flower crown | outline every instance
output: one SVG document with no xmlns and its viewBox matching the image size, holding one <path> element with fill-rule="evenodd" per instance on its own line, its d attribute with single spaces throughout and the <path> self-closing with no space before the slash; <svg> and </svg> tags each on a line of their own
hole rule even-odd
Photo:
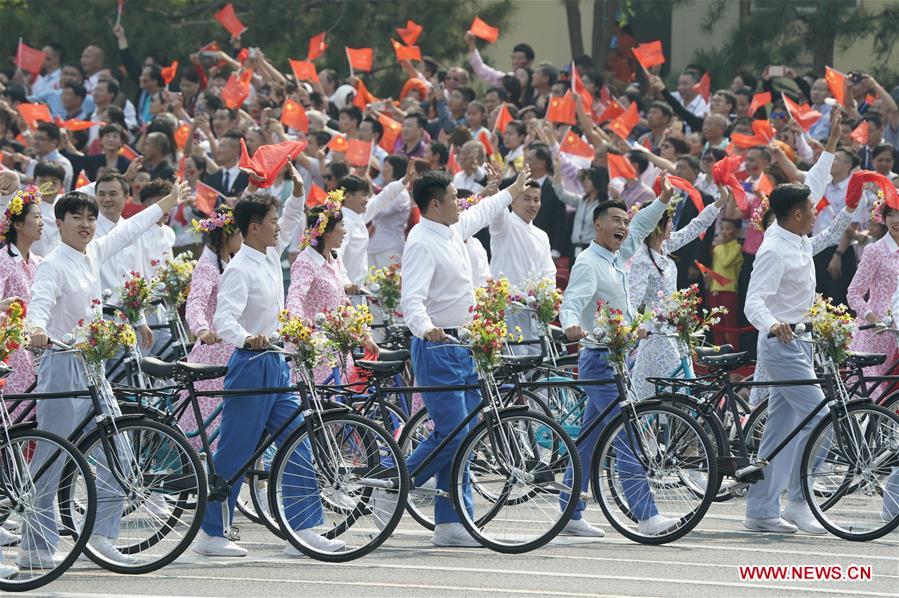
<svg viewBox="0 0 899 598">
<path fill-rule="evenodd" d="M 878 199 L 873 202 L 870 212 L 870 220 L 881 225 L 885 224 L 884 210 L 885 206 L 883 191 L 878 188 L 877 195 Z"/>
<path fill-rule="evenodd" d="M 208 234 L 222 228 L 225 234 L 233 234 L 236 230 L 235 222 L 232 208 L 228 206 L 222 206 L 209 217 L 201 220 L 192 219 L 192 228 L 197 232 Z"/>
<path fill-rule="evenodd" d="M 6 239 L 12 224 L 12 219 L 17 216 L 21 215 L 27 206 L 33 204 L 39 204 L 41 201 L 41 192 L 36 186 L 30 185 L 23 190 L 19 190 L 9 203 L 0 222 L 0 242 L 4 242 Z"/>
<path fill-rule="evenodd" d="M 460 210 L 464 211 L 476 205 L 481 201 L 482 197 L 478 194 L 474 194 L 467 197 L 461 197 L 457 198 L 457 205 Z"/>
<path fill-rule="evenodd" d="M 310 246 L 317 247 L 319 238 L 323 235 L 331 218 L 340 212 L 344 201 L 344 190 L 341 188 L 328 193 L 326 199 L 322 205 L 323 210 L 319 213 L 318 218 L 314 226 L 309 227 L 305 232 L 302 243 L 303 248 Z"/>
</svg>

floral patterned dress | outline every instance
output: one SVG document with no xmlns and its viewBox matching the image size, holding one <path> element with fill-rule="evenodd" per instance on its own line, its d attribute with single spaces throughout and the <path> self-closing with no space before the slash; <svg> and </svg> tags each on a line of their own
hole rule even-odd
<svg viewBox="0 0 899 598">
<path fill-rule="evenodd" d="M 0 247 L 0 298 L 7 298 L 15 296 L 25 300 L 26 304 L 30 301 L 30 288 L 34 280 L 36 270 L 41 258 L 32 252 L 27 263 L 14 245 Z M 21 349 L 10 354 L 9 364 L 13 371 L 9 376 L 4 390 L 5 394 L 18 394 L 26 392 L 35 381 L 35 371 L 31 355 L 27 350 Z"/>
<path fill-rule="evenodd" d="M 217 294 L 221 277 L 217 257 L 208 247 L 204 247 L 203 251 L 194 269 L 185 310 L 186 320 L 191 333 L 195 335 L 203 330 L 215 330 L 212 323 L 217 303 Z M 198 340 L 187 358 L 188 362 L 212 365 L 227 365 L 234 350 L 233 345 L 223 342 L 212 345 L 202 344 Z M 208 396 L 199 398 L 200 411 L 205 422 L 222 401 L 220 397 Z M 201 392 L 215 392 L 223 389 L 223 378 L 195 382 L 195 389 Z M 198 430 L 192 410 L 188 409 L 181 418 L 180 425 L 188 433 Z M 210 423 L 207 431 L 213 431 L 219 426 L 217 421 Z M 199 436 L 191 439 L 195 446 L 199 446 Z"/>
<path fill-rule="evenodd" d="M 286 301 L 286 308 L 289 313 L 312 322 L 317 314 L 327 311 L 347 302 L 340 258 L 335 256 L 327 259 L 312 247 L 306 247 L 294 262 L 291 268 L 291 282 Z M 315 383 L 322 383 L 332 374 L 332 368 L 326 365 L 319 365 L 314 372 Z"/>
<path fill-rule="evenodd" d="M 889 233 L 865 249 L 856 273 L 848 287 L 847 298 L 850 308 L 857 314 L 856 327 L 866 323 L 865 316 L 870 313 L 880 321 L 891 306 L 891 299 L 897 288 L 897 275 L 899 275 L 899 246 Z M 851 346 L 852 351 L 886 354 L 888 359 L 882 365 L 866 368 L 865 374 L 876 376 L 884 374 L 893 364 L 897 355 L 897 347 L 896 336 L 892 334 L 875 334 L 874 330 L 856 330 Z"/>
</svg>

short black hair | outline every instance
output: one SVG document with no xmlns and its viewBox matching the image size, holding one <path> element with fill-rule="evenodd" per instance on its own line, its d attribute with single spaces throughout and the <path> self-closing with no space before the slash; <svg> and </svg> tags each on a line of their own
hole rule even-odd
<svg viewBox="0 0 899 598">
<path fill-rule="evenodd" d="M 872 160 L 878 157 L 882 153 L 888 153 L 892 156 L 894 148 L 891 143 L 884 142 L 879 144 L 878 144 L 873 148 L 871 150 L 871 158 Z"/>
<path fill-rule="evenodd" d="M 623 201 L 617 200 L 607 200 L 601 202 L 594 208 L 593 217 L 594 222 L 612 209 L 621 209 L 627 213 L 628 211 L 627 205 Z"/>
<path fill-rule="evenodd" d="M 64 47 L 60 44 L 56 42 L 51 42 L 45 45 L 52 50 L 52 52 L 56 54 L 57 58 L 61 63 L 64 57 L 65 52 L 64 51 Z"/>
<path fill-rule="evenodd" d="M 691 154 L 687 153 L 688 154 L 678 155 L 677 157 L 677 161 L 685 161 L 696 173 L 700 172 L 700 160 L 695 156 Z"/>
<path fill-rule="evenodd" d="M 363 118 L 363 122 L 371 124 L 373 133 L 377 141 L 380 141 L 383 135 L 383 125 L 376 119 L 370 116 Z"/>
<path fill-rule="evenodd" d="M 528 146 L 528 151 L 534 151 L 537 159 L 544 162 L 547 172 L 551 174 L 554 174 L 553 156 L 548 146 L 544 143 L 536 142 L 538 143 L 533 143 Z"/>
<path fill-rule="evenodd" d="M 161 73 L 161 67 L 155 63 L 151 65 L 145 65 L 143 68 L 149 69 L 148 76 L 156 82 L 159 87 L 165 87 L 165 82 Z"/>
<path fill-rule="evenodd" d="M 407 158 L 401 155 L 393 154 L 386 157 L 384 161 L 390 164 L 393 170 L 393 174 L 394 180 L 400 180 L 406 175 L 409 162 Z"/>
<path fill-rule="evenodd" d="M 63 183 L 65 179 L 65 170 L 61 163 L 54 161 L 45 161 L 39 161 L 35 166 L 33 173 L 34 179 L 41 178 L 53 178 Z"/>
<path fill-rule="evenodd" d="M 535 56 L 534 50 L 529 44 L 525 43 L 517 43 L 513 48 L 512 52 L 520 52 L 525 54 L 527 60 L 530 61 L 534 60 Z"/>
<path fill-rule="evenodd" d="M 127 141 L 127 138 L 125 133 L 121 126 L 115 123 L 111 123 L 105 125 L 100 128 L 99 133 L 100 138 L 110 133 L 115 133 L 119 135 L 123 143 Z"/>
<path fill-rule="evenodd" d="M 120 89 L 119 83 L 112 79 L 109 79 L 98 82 L 98 84 L 106 84 L 107 90 L 111 95 L 115 96 L 119 93 Z"/>
<path fill-rule="evenodd" d="M 154 179 L 142 187 L 140 194 L 140 198 L 141 204 L 147 204 L 148 201 L 152 199 L 160 199 L 168 195 L 172 189 L 172 182 L 162 179 Z"/>
<path fill-rule="evenodd" d="M 447 189 L 452 182 L 453 178 L 448 172 L 437 170 L 432 170 L 424 173 L 420 178 L 416 180 L 413 189 L 413 197 L 415 202 L 422 214 L 426 214 L 430 202 L 435 199 L 443 199 Z"/>
<path fill-rule="evenodd" d="M 788 183 L 778 185 L 771 193 L 769 197 L 769 204 L 776 217 L 779 221 L 789 215 L 790 212 L 801 204 L 808 201 L 810 194 L 810 190 L 808 186 L 798 183 Z"/>
<path fill-rule="evenodd" d="M 325 169 L 330 169 L 330 173 L 334 176 L 337 181 L 341 180 L 349 174 L 349 167 L 343 162 L 331 162 L 326 165 Z"/>
<path fill-rule="evenodd" d="M 118 183 L 122 187 L 123 195 L 128 195 L 130 190 L 128 182 L 125 180 L 124 176 L 117 172 L 113 171 L 108 171 L 99 176 L 96 181 L 96 185 L 97 187 L 100 183 L 113 181 Z"/>
<path fill-rule="evenodd" d="M 60 128 L 57 124 L 51 122 L 41 121 L 37 126 L 37 130 L 46 133 L 50 140 L 57 142 L 61 139 L 61 135 Z"/>
<path fill-rule="evenodd" d="M 867 122 L 872 123 L 878 128 L 882 128 L 883 124 L 883 120 L 879 114 L 875 112 L 867 112 L 862 119 L 863 122 Z"/>
<path fill-rule="evenodd" d="M 835 150 L 835 153 L 841 153 L 845 155 L 849 160 L 851 164 L 851 169 L 855 168 L 859 165 L 860 161 L 857 155 L 849 149 L 845 147 L 840 147 Z M 872 152 L 872 159 L 874 157 Z"/>
<path fill-rule="evenodd" d="M 438 164 L 442 166 L 447 164 L 449 159 L 449 150 L 446 145 L 438 141 L 434 141 L 429 144 L 429 147 L 432 153 L 438 156 Z"/>
<path fill-rule="evenodd" d="M 524 137 L 527 133 L 527 127 L 523 121 L 519 120 L 513 120 L 508 122 L 506 126 L 507 130 L 510 127 L 516 130 L 519 136 Z"/>
<path fill-rule="evenodd" d="M 670 119 L 673 118 L 674 113 L 671 107 L 667 103 L 659 101 L 654 101 L 649 105 L 648 109 L 654 108 L 659 110 L 666 116 Z"/>
<path fill-rule="evenodd" d="M 648 159 L 643 151 L 637 150 L 629 150 L 626 155 L 627 159 L 637 167 L 638 174 L 643 174 L 647 169 L 649 165 Z"/>
<path fill-rule="evenodd" d="M 508 100 L 508 93 L 505 89 L 501 87 L 494 86 L 489 88 L 484 92 L 484 96 L 490 93 L 497 93 L 500 100 L 504 102 Z"/>
<path fill-rule="evenodd" d="M 371 188 L 369 184 L 366 180 L 354 175 L 349 175 L 340 179 L 338 183 L 338 187 L 343 188 L 346 192 L 351 193 L 362 191 L 370 192 Z"/>
<path fill-rule="evenodd" d="M 338 114 L 345 114 L 356 122 L 357 127 L 360 125 L 363 119 L 363 114 L 359 107 L 355 105 L 347 105 L 339 110 Z"/>
<path fill-rule="evenodd" d="M 99 209 L 96 199 L 92 196 L 86 193 L 79 191 L 70 191 L 57 200 L 54 205 L 54 215 L 57 220 L 64 220 L 65 214 L 79 214 L 86 209 L 89 214 L 95 217 L 99 216 Z"/>
<path fill-rule="evenodd" d="M 407 120 L 411 118 L 415 119 L 418 127 L 422 129 L 426 129 L 428 124 L 427 119 L 423 113 L 416 112 L 406 114 L 403 120 Z"/>
<path fill-rule="evenodd" d="M 222 135 L 222 139 L 227 138 L 233 140 L 239 144 L 242 139 L 243 141 L 244 137 L 238 130 L 230 129 Z"/>
<path fill-rule="evenodd" d="M 63 87 L 71 89 L 74 94 L 83 100 L 87 97 L 87 92 L 86 88 L 82 84 L 70 81 L 68 81 L 63 84 Z"/>
<path fill-rule="evenodd" d="M 278 199 L 269 193 L 260 191 L 246 195 L 237 201 L 233 211 L 235 222 L 244 237 L 247 236 L 250 224 L 254 222 L 261 222 L 268 214 L 273 209 L 277 210 L 280 203 Z"/>
<path fill-rule="evenodd" d="M 466 102 L 471 102 L 475 100 L 476 96 L 475 92 L 471 87 L 467 86 L 461 86 L 454 89 L 462 95 Z"/>
</svg>

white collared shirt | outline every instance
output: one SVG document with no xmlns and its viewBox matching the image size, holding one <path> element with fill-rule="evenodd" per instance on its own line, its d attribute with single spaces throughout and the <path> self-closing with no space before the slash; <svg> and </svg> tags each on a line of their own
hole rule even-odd
<svg viewBox="0 0 899 598">
<path fill-rule="evenodd" d="M 139 239 L 140 250 L 142 263 L 140 272 L 148 279 L 155 276 L 156 271 L 166 260 L 173 258 L 173 248 L 176 237 L 175 233 L 168 225 L 157 225 L 144 232 Z"/>
<path fill-rule="evenodd" d="M 468 254 L 472 270 L 473 283 L 476 288 L 481 287 L 486 285 L 487 281 L 491 276 L 487 254 L 483 245 L 479 239 L 475 237 L 471 237 L 464 242 L 466 250 Z"/>
<path fill-rule="evenodd" d="M 526 222 L 520 217 L 507 209 L 502 211 L 489 225 L 492 255 L 490 268 L 494 278 L 506 277 L 512 286 L 519 287 L 526 281 L 547 278 L 555 280 L 556 268 L 552 258 L 548 235 L 531 222 Z"/>
<path fill-rule="evenodd" d="M 227 195 L 231 193 L 234 188 L 235 183 L 241 172 L 240 167 L 236 165 L 231 168 L 223 168 L 223 177 L 222 181 L 223 185 L 223 193 Z M 227 186 L 224 185 L 225 181 L 225 173 L 227 173 Z"/>
<path fill-rule="evenodd" d="M 135 236 L 129 244 L 114 255 L 105 260 L 100 269 L 100 280 L 103 291 L 109 290 L 113 293 L 108 303 L 121 304 L 119 296 L 124 283 L 131 278 L 131 272 L 135 271 L 146 277 L 150 275 L 143 272 L 143 259 L 139 238 Z M 101 214 L 97 216 L 95 238 L 103 238 L 112 231 L 124 225 L 129 219 L 121 218 L 115 223 Z"/>
<path fill-rule="evenodd" d="M 438 223 L 425 217 L 410 231 L 404 250 L 401 267 L 403 272 L 401 305 L 405 322 L 415 336 L 423 338 L 425 332 L 436 327 L 453 328 L 461 326 L 470 318 L 469 308 L 474 305 L 474 286 L 471 262 L 464 241 L 486 226 L 511 203 L 512 197 L 508 190 L 503 190 L 496 195 L 486 198 L 459 215 L 459 222 L 450 226 Z"/>
<path fill-rule="evenodd" d="M 686 109 L 688 111 L 695 116 L 703 118 L 709 113 L 709 106 L 701 94 L 697 94 L 691 102 L 685 103 L 679 92 L 675 91 L 671 95 L 681 103 Z"/>
<path fill-rule="evenodd" d="M 225 268 L 220 281 L 216 309 L 213 320 L 214 328 L 224 341 L 241 348 L 248 337 L 263 334 L 269 336 L 277 331 L 279 313 L 284 307 L 284 289 L 281 262 L 281 255 L 293 237 L 303 214 L 305 198 L 292 196 L 285 204 L 284 212 L 279 220 L 280 231 L 277 246 L 269 247 L 264 254 L 244 243 Z"/>
<path fill-rule="evenodd" d="M 32 287 L 28 313 L 28 319 L 31 324 L 46 331 L 50 337 L 59 340 L 75 328 L 79 320 L 89 320 L 93 318 L 91 300 L 102 298 L 101 269 L 108 260 L 116 256 L 135 242 L 136 238 L 163 216 L 160 208 L 154 205 L 126 220 L 103 236 L 96 236 L 88 245 L 84 254 L 63 243 L 46 257 L 38 267 Z"/>
<path fill-rule="evenodd" d="M 466 174 L 464 170 L 461 170 L 453 176 L 453 185 L 458 189 L 465 189 L 470 191 L 474 194 L 478 194 L 485 187 L 476 181 L 485 179 L 486 174 L 482 166 L 477 166 L 471 175 Z"/>
<path fill-rule="evenodd" d="M 403 181 L 394 181 L 385 187 L 381 192 L 370 199 L 367 204 L 365 212 L 361 214 L 346 207 L 342 208 L 346 233 L 340 247 L 337 251 L 346 269 L 347 277 L 351 283 L 358 285 L 363 284 L 368 274 L 368 256 L 369 234 L 366 225 L 380 212 L 398 197 L 404 189 Z"/>
<path fill-rule="evenodd" d="M 39 204 L 43 225 L 41 239 L 32 244 L 30 251 L 42 257 L 46 256 L 61 244 L 60 236 L 56 222 L 54 210 L 54 203 L 43 201 Z"/>
<path fill-rule="evenodd" d="M 775 323 L 795 324 L 803 321 L 814 300 L 816 281 L 812 244 L 807 236 L 799 236 L 784 229 L 775 222 L 766 232 L 763 242 L 757 252 L 748 288 L 745 309 L 745 314 L 750 323 L 762 333 L 767 333 Z"/>
<path fill-rule="evenodd" d="M 36 80 L 31 89 L 31 95 L 38 95 L 61 88 L 60 87 L 61 68 L 58 68 L 51 72 L 44 75 L 39 76 Z"/>
<path fill-rule="evenodd" d="M 825 230 L 839 213 L 845 208 L 845 201 L 848 184 L 850 177 L 846 177 L 842 182 L 835 183 L 831 180 L 826 184 L 823 196 L 828 199 L 828 205 L 818 213 L 813 228 L 812 234 L 815 235 L 819 234 Z M 853 221 L 858 221 L 861 217 L 861 210 L 857 210 L 853 217 Z"/>
</svg>

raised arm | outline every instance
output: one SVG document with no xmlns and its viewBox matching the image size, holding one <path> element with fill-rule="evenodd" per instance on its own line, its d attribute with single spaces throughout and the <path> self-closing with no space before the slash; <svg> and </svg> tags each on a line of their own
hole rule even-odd
<svg viewBox="0 0 899 598">
<path fill-rule="evenodd" d="M 285 203 L 283 212 L 279 221 L 280 233 L 278 239 L 277 252 L 280 256 L 293 239 L 304 213 L 305 197 L 302 179 L 292 162 L 288 162 L 288 168 L 293 184 L 293 188 L 291 196 Z"/>
<path fill-rule="evenodd" d="M 474 73 L 487 82 L 495 86 L 500 84 L 505 73 L 489 66 L 483 61 L 475 44 L 475 36 L 470 32 L 465 32 L 465 41 L 469 48 L 468 57 L 470 64 Z"/>
<path fill-rule="evenodd" d="M 499 215 L 501 210 L 506 209 L 511 203 L 513 199 L 523 192 L 525 186 L 530 179 L 530 168 L 526 166 L 518 175 L 515 182 L 506 189 L 492 196 L 486 198 L 464 212 L 459 216 L 458 229 L 463 239 L 467 239 L 488 225 Z"/>
<path fill-rule="evenodd" d="M 828 247 L 840 243 L 843 236 L 846 230 L 850 225 L 854 212 L 844 208 L 836 216 L 825 230 L 810 238 L 813 255 L 816 255 Z"/>
</svg>

